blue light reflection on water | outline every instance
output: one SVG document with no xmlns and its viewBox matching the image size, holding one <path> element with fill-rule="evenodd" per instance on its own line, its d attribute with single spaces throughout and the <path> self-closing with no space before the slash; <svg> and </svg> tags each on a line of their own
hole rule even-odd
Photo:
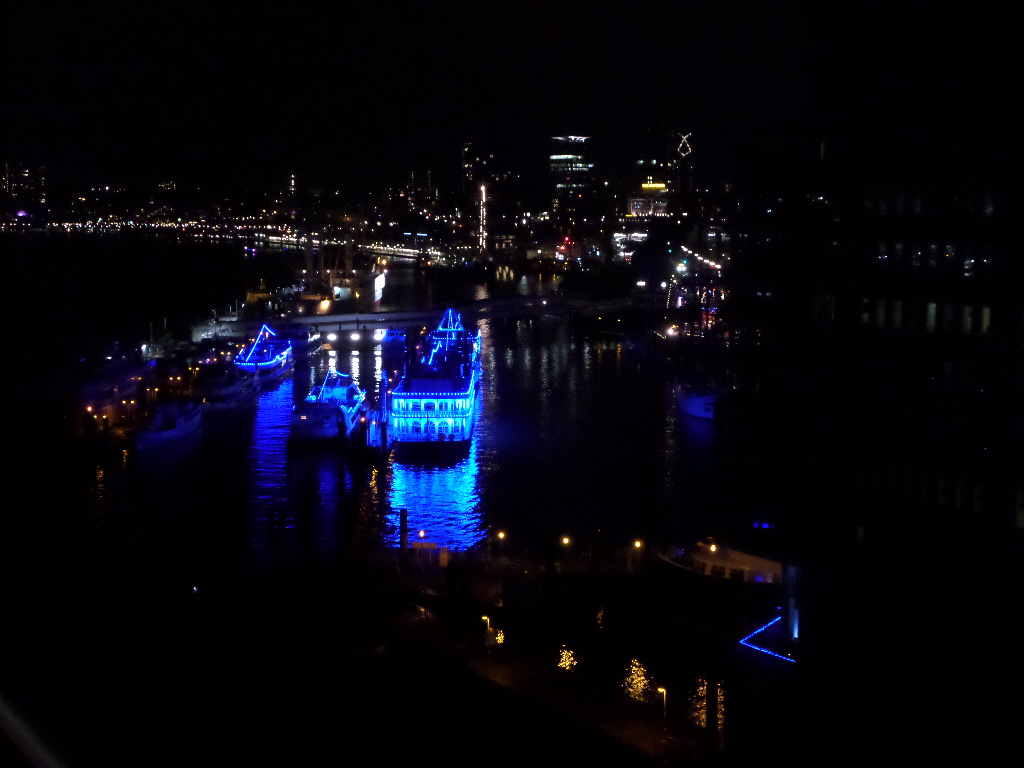
<svg viewBox="0 0 1024 768">
<path fill-rule="evenodd" d="M 483 521 L 480 506 L 480 463 L 478 459 L 479 437 L 473 436 L 467 455 L 449 465 L 439 461 L 418 463 L 402 461 L 396 458 L 391 465 L 391 479 L 388 497 L 391 513 L 387 516 L 395 531 L 400 528 L 400 510 L 404 508 L 408 511 L 408 523 L 411 541 L 418 537 L 418 532 L 423 531 L 422 539 L 455 549 L 469 549 L 481 542 L 486 536 L 486 527 Z M 483 394 L 478 388 L 476 425 L 478 429 L 483 417 Z M 388 546 L 399 546 L 398 533 L 387 538 Z"/>
<path fill-rule="evenodd" d="M 475 440 L 469 449 L 469 455 L 452 466 L 393 462 L 389 499 L 392 512 L 388 517 L 395 530 L 399 529 L 399 515 L 402 508 L 407 509 L 410 539 L 414 539 L 419 531 L 424 531 L 423 540 L 458 549 L 469 549 L 481 541 L 485 535 L 479 508 L 479 501 L 477 448 Z M 398 534 L 393 534 L 387 543 L 392 546 L 398 546 Z"/>
<path fill-rule="evenodd" d="M 295 537 L 281 535 L 296 528 L 294 510 L 288 498 L 287 438 L 289 433 L 294 387 L 294 380 L 290 376 L 260 394 L 254 426 L 254 433 L 249 453 L 251 471 L 250 478 L 251 495 L 252 547 L 255 561 L 262 566 L 269 562 L 271 539 L 283 546 L 287 555 L 294 555 Z"/>
</svg>

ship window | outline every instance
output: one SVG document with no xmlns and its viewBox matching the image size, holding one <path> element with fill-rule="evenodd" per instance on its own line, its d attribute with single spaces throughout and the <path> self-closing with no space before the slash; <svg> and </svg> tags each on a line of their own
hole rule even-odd
<svg viewBox="0 0 1024 768">
<path fill-rule="evenodd" d="M 431 411 L 435 410 L 435 406 L 436 406 L 435 402 L 431 401 L 429 401 L 424 403 L 424 409 L 427 411 Z"/>
<path fill-rule="evenodd" d="M 414 434 L 420 434 L 421 432 L 421 426 L 419 422 L 414 422 L 412 426 L 412 430 Z"/>
<path fill-rule="evenodd" d="M 427 423 L 427 431 L 432 434 L 436 431 L 436 427 L 434 422 L 431 421 Z"/>
<path fill-rule="evenodd" d="M 412 401 L 411 406 L 412 410 L 414 411 L 418 411 L 422 408 L 421 407 L 420 401 Z"/>
<path fill-rule="evenodd" d="M 448 425 L 444 422 L 440 422 L 438 425 L 438 432 L 443 434 L 448 432 Z"/>
</svg>

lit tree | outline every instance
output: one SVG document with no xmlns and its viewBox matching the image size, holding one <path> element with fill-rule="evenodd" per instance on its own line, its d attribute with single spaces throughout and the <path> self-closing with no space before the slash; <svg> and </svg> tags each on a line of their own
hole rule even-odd
<svg viewBox="0 0 1024 768">
<path fill-rule="evenodd" d="M 647 676 L 646 670 L 637 659 L 633 659 L 630 663 L 629 671 L 623 684 L 623 688 L 626 694 L 637 701 L 645 701 L 649 698 L 651 690 L 651 680 Z"/>
</svg>

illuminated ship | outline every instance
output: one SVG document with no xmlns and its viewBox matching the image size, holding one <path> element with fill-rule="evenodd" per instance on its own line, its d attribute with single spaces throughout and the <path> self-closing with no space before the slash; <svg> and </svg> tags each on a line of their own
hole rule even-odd
<svg viewBox="0 0 1024 768">
<path fill-rule="evenodd" d="M 436 329 L 428 334 L 410 357 L 404 375 L 390 395 L 389 423 L 392 436 L 397 444 L 438 443 L 467 444 L 471 439 L 475 420 L 476 392 L 480 374 L 479 354 L 480 340 L 479 333 L 470 332 L 463 327 L 460 315 L 449 307 Z"/>
<path fill-rule="evenodd" d="M 276 379 L 292 368 L 294 361 L 291 341 L 286 339 L 277 339 L 274 331 L 264 324 L 253 343 L 239 352 L 234 359 L 234 364 L 242 370 L 255 373 L 263 381 Z"/>
<path fill-rule="evenodd" d="M 308 442 L 332 440 L 342 440 L 353 441 L 353 437 L 366 422 L 366 392 L 357 386 L 351 376 L 332 369 L 327 373 L 322 384 L 313 387 L 305 399 L 293 407 L 290 438 L 298 442 Z"/>
</svg>

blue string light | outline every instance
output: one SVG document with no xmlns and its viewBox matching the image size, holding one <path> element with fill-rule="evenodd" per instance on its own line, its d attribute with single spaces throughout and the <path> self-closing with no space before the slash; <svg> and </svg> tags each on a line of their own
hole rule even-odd
<svg viewBox="0 0 1024 768">
<path fill-rule="evenodd" d="M 795 659 L 777 653 L 754 644 L 747 642 L 753 637 L 763 632 L 781 620 L 782 616 L 777 617 L 745 637 L 739 641 L 741 645 L 764 653 L 791 663 L 795 663 Z"/>
</svg>

